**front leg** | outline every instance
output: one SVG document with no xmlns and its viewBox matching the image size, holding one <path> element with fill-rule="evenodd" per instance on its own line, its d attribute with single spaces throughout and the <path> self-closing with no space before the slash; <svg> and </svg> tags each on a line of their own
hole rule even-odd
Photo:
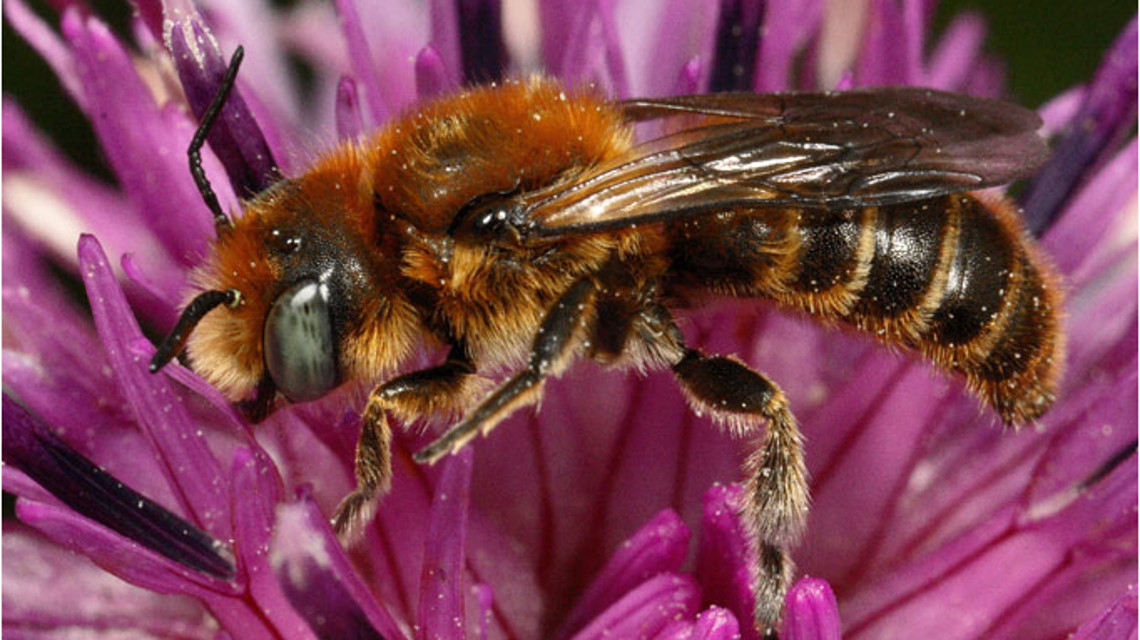
<svg viewBox="0 0 1140 640">
<path fill-rule="evenodd" d="M 428 446 L 414 455 L 415 461 L 423 463 L 434 463 L 445 455 L 459 450 L 478 433 L 486 434 L 513 411 L 537 400 L 546 376 L 559 374 L 573 353 L 574 338 L 583 324 L 591 315 L 587 311 L 594 296 L 595 286 L 591 280 L 583 279 L 571 286 L 559 299 L 544 318 L 533 344 L 527 367 L 503 384 L 458 424 L 451 428 Z"/>
<path fill-rule="evenodd" d="M 445 364 L 405 374 L 379 385 L 371 392 L 363 415 L 361 432 L 356 446 L 355 463 L 356 489 L 342 500 L 334 518 L 334 529 L 342 539 L 353 540 L 359 535 L 361 525 L 371 519 L 374 514 L 377 500 L 389 490 L 391 483 L 391 429 L 389 425 L 389 412 L 404 421 L 427 415 L 447 412 L 464 405 L 474 389 L 479 387 L 474 367 L 460 347 L 454 347 Z"/>
</svg>

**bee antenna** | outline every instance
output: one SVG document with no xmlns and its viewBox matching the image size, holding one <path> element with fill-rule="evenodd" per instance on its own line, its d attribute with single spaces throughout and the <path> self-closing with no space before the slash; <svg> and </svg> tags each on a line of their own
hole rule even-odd
<svg viewBox="0 0 1140 640">
<path fill-rule="evenodd" d="M 190 333 L 203 317 L 215 308 L 223 304 L 233 307 L 241 303 L 241 293 L 235 289 L 230 289 L 225 291 L 207 291 L 195 297 L 184 310 L 171 332 L 162 340 L 150 362 L 149 369 L 151 373 L 157 372 L 181 352 Z"/>
<path fill-rule="evenodd" d="M 197 188 L 205 203 L 213 215 L 216 229 L 220 235 L 232 226 L 232 222 L 222 209 L 202 166 L 201 151 L 211 130 L 222 110 L 236 82 L 236 76 L 244 55 L 243 46 L 238 46 L 233 53 L 228 67 L 217 92 L 204 114 L 187 150 L 190 171 Z"/>
</svg>

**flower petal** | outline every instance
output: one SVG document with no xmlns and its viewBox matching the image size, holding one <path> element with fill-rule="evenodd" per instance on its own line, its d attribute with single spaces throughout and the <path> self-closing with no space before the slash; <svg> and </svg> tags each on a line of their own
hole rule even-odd
<svg viewBox="0 0 1140 640">
<path fill-rule="evenodd" d="M 502 30 L 502 9 L 501 0 L 461 0 L 456 3 L 459 39 L 462 53 L 462 66 L 464 79 L 467 84 L 476 84 L 500 81 L 509 65 L 508 57 Z"/>
<path fill-rule="evenodd" d="M 129 485 L 146 488 L 150 498 L 162 504 L 178 504 L 158 465 L 144 463 L 153 460 L 153 451 L 133 423 L 133 416 L 114 387 L 115 383 L 98 339 L 89 326 L 73 315 L 71 302 L 53 295 L 54 284 L 40 288 L 34 295 L 24 286 L 6 286 L 3 293 L 4 333 L 3 377 L 5 389 L 72 446 Z M 11 229 L 5 229 L 5 270 L 16 254 L 9 241 L 15 235 Z"/>
<path fill-rule="evenodd" d="M 161 457 L 161 466 L 182 507 L 194 522 L 219 539 L 229 539 L 231 530 L 228 500 L 228 484 L 201 431 L 193 425 L 180 397 L 173 392 L 164 378 L 151 374 L 144 359 L 132 354 L 131 345 L 142 335 L 98 242 L 91 236 L 83 236 L 79 243 L 79 260 L 97 328 L 121 392 L 135 411 L 138 421 L 154 449 Z"/>
<path fill-rule="evenodd" d="M 764 2 L 766 15 L 761 23 L 762 34 L 759 44 L 758 62 L 752 74 L 752 89 L 759 92 L 818 88 L 815 82 L 810 83 L 798 82 L 793 75 L 797 57 L 814 55 L 811 51 L 805 52 L 805 46 L 817 31 L 821 22 L 825 3 L 817 0 L 785 0 L 778 2 Z M 806 71 L 815 71 L 816 65 L 804 64 Z"/>
<path fill-rule="evenodd" d="M 699 614 L 693 630 L 692 640 L 733 640 L 741 637 L 739 622 L 735 616 L 729 610 L 713 606 Z"/>
<path fill-rule="evenodd" d="M 931 55 L 926 72 L 926 84 L 932 87 L 947 90 L 956 90 L 963 86 L 979 58 L 987 30 L 984 18 L 979 14 L 972 12 L 965 12 L 955 16 L 945 28 Z"/>
<path fill-rule="evenodd" d="M 181 638 L 187 640 L 212 640 L 216 633 L 216 624 L 202 605 L 189 597 L 158 594 L 127 583 L 91 563 L 88 559 L 56 545 L 22 527 L 14 526 L 10 522 L 5 524 L 3 536 L 4 580 L 4 605 L 3 628 L 6 637 L 60 637 L 68 632 L 74 637 L 103 638 L 108 629 L 117 629 L 121 633 L 132 631 L 146 638 Z M 47 629 L 61 630 L 59 635 L 38 635 Z"/>
<path fill-rule="evenodd" d="M 279 178 L 278 166 L 262 132 L 239 90 L 235 89 L 229 95 L 207 138 L 211 149 L 223 165 L 234 189 L 242 197 L 248 197 L 264 190 Z M 187 100 L 197 120 L 201 119 L 218 93 L 229 62 L 223 55 L 216 41 L 196 12 L 181 13 L 167 23 L 166 38 Z"/>
<path fill-rule="evenodd" d="M 1064 214 L 1045 232 L 1044 243 L 1062 273 L 1074 274 L 1086 264 L 1097 262 L 1102 248 L 1111 243 L 1110 234 L 1125 235 L 1118 232 L 1123 222 L 1134 220 L 1134 212 L 1127 205 L 1136 199 L 1137 188 L 1138 146 L 1134 139 L 1127 144 L 1083 185 L 1077 187 L 1070 196 Z"/>
<path fill-rule="evenodd" d="M 3 456 L 5 462 L 19 468 L 61 501 L 85 516 L 174 561 L 215 578 L 230 580 L 234 577 L 234 567 L 223 545 L 202 531 L 111 476 L 51 433 L 47 426 L 37 420 L 8 396 L 3 396 Z"/>
<path fill-rule="evenodd" d="M 430 0 L 429 7 L 431 40 L 427 46 L 435 51 L 441 63 L 440 69 L 445 73 L 444 79 L 448 86 L 458 87 L 461 83 L 461 73 L 463 69 L 463 46 L 459 32 L 458 3 L 453 0 Z"/>
<path fill-rule="evenodd" d="M 584 9 L 577 14 L 571 27 L 569 45 L 560 51 L 559 76 L 571 86 L 593 83 L 609 94 L 619 98 L 629 97 L 622 46 L 617 37 L 611 1 L 596 0 L 584 4 Z"/>
<path fill-rule="evenodd" d="M 281 506 L 277 511 L 270 561 L 285 592 L 293 606 L 322 638 L 357 638 L 382 637 L 391 640 L 399 640 L 406 637 L 384 607 L 377 603 L 336 538 L 324 517 L 306 490 L 301 493 L 299 501 Z"/>
<path fill-rule="evenodd" d="M 652 638 L 675 621 L 695 616 L 700 600 L 700 591 L 695 581 L 690 576 L 665 573 L 651 578 L 634 589 L 596 618 L 585 628 L 574 636 L 574 640 L 600 640 L 612 638 L 627 638 L 631 639 Z"/>
<path fill-rule="evenodd" d="M 1069 640 L 1114 640 L 1120 638 L 1131 638 L 1137 636 L 1137 597 L 1136 588 L 1133 584 L 1127 588 L 1126 592 L 1101 613 L 1084 623 L 1073 635 L 1069 636 Z"/>
<path fill-rule="evenodd" d="M 433 46 L 427 45 L 417 55 L 415 64 L 416 72 L 416 84 L 418 97 L 422 99 L 428 99 L 436 97 L 456 88 L 455 84 L 441 56 Z"/>
<path fill-rule="evenodd" d="M 784 633 L 780 636 L 792 640 L 840 640 L 841 636 L 839 612 L 835 596 L 827 582 L 816 578 L 806 577 L 799 580 L 790 590 L 786 598 L 786 617 L 784 623 Z"/>
<path fill-rule="evenodd" d="M 240 446 L 234 453 L 231 470 L 232 484 L 232 503 L 235 551 L 240 562 L 249 595 L 267 620 L 282 637 L 303 639 L 313 637 L 305 620 L 291 605 L 288 598 L 270 565 L 269 556 L 275 509 L 282 496 L 281 480 L 274 465 L 264 453 Z"/>
<path fill-rule="evenodd" d="M 630 89 L 635 95 L 645 97 L 692 94 L 703 90 L 707 85 L 714 43 L 717 0 L 669 0 L 662 9 L 653 10 L 660 5 L 623 2 L 616 7 L 618 21 L 617 25 L 630 70 Z M 645 28 L 645 17 L 656 13 L 656 31 Z"/>
<path fill-rule="evenodd" d="M 1030 229 L 1038 234 L 1053 224 L 1064 210 L 1066 203 L 1080 184 L 1087 181 L 1134 127 L 1137 113 L 1137 76 L 1138 70 L 1137 21 L 1134 17 L 1106 55 L 1095 75 L 1080 111 L 1070 124 L 1070 130 L 1054 148 L 1051 160 L 1035 177 L 1021 199 Z"/>
<path fill-rule="evenodd" d="M 750 568 L 756 563 L 745 526 L 740 515 L 744 506 L 743 489 L 739 484 L 729 485 L 715 485 L 706 492 L 695 573 L 705 595 L 705 601 L 720 605 L 732 612 L 738 620 L 749 621 L 742 630 L 745 638 L 758 638 L 755 626 L 751 623 L 755 606 L 755 597 L 752 590 L 752 574 Z"/>
<path fill-rule="evenodd" d="M 5 99 L 3 105 L 3 160 L 4 178 L 3 201 L 6 218 L 17 220 L 28 236 L 45 245 L 61 265 L 73 265 L 75 237 L 87 229 L 104 229 L 104 239 L 114 252 L 130 250 L 145 259 L 158 286 L 172 290 L 180 288 L 185 280 L 184 267 L 172 259 L 155 239 L 139 232 L 149 224 L 131 202 L 120 193 L 93 178 L 67 159 L 44 138 L 15 102 Z"/>
<path fill-rule="evenodd" d="M 75 9 L 64 13 L 62 29 L 74 53 L 74 60 L 88 104 L 93 105 L 89 113 L 102 147 L 124 191 L 144 217 L 145 222 L 174 258 L 188 263 L 193 257 L 204 254 L 212 223 L 209 214 L 180 216 L 177 224 L 170 224 L 170 216 L 182 212 L 203 210 L 201 198 L 188 172 L 185 157 L 176 152 L 187 148 L 194 128 L 184 115 L 173 110 L 160 110 L 146 86 L 141 81 L 126 51 L 104 24 L 92 18 L 83 17 Z"/>
<path fill-rule="evenodd" d="M 708 87 L 709 92 L 744 91 L 752 90 L 760 41 L 767 4 L 761 0 L 721 0 Z"/>
<path fill-rule="evenodd" d="M 620 546 L 579 599 L 554 638 L 568 637 L 615 602 L 628 591 L 653 576 L 662 573 L 679 571 L 686 555 L 689 539 L 689 530 L 673 510 L 665 510 L 653 518 Z"/>
<path fill-rule="evenodd" d="M 22 0 L 9 0 L 4 7 L 5 19 L 45 60 L 68 93 L 81 107 L 85 107 L 85 98 L 81 86 L 82 82 L 77 73 L 66 45 Z"/>
<path fill-rule="evenodd" d="M 335 118 L 337 135 L 340 140 L 353 140 L 363 132 L 363 120 L 356 82 L 350 75 L 342 75 L 337 86 Z"/>
<path fill-rule="evenodd" d="M 353 76 L 364 86 L 364 96 L 370 109 L 371 123 L 376 124 L 382 123 L 390 116 L 391 108 L 380 85 L 378 76 L 373 66 L 373 60 L 367 36 L 364 31 L 356 5 L 354 0 L 336 0 L 336 6 L 352 66 Z"/>
<path fill-rule="evenodd" d="M 237 587 L 231 582 L 212 577 L 179 561 L 171 560 L 129 538 L 120 535 L 103 526 L 79 515 L 70 509 L 21 499 L 16 502 L 16 515 L 20 520 L 41 532 L 56 543 L 70 550 L 87 556 L 107 571 L 132 584 L 161 593 L 182 593 L 208 599 L 221 595 L 232 596 L 238 592 Z"/>
<path fill-rule="evenodd" d="M 464 566 L 466 550 L 467 515 L 470 498 L 470 483 L 473 464 L 473 450 L 469 447 L 447 459 L 433 501 L 425 549 L 419 597 L 417 638 L 460 638 L 465 636 L 465 612 Z"/>
</svg>

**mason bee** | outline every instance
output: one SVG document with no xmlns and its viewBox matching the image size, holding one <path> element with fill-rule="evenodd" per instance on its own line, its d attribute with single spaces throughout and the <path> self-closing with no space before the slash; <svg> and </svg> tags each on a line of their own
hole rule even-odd
<svg viewBox="0 0 1140 640">
<path fill-rule="evenodd" d="M 151 361 L 155 372 L 185 348 L 194 369 L 237 401 L 255 394 L 253 413 L 266 413 L 278 394 L 297 403 L 320 398 L 346 381 L 382 381 L 426 344 L 447 349 L 445 362 L 379 382 L 368 395 L 356 456 L 357 488 L 339 505 L 334 524 L 343 535 L 367 519 L 390 484 L 390 423 L 455 412 L 463 418 L 414 457 L 432 464 L 540 397 L 544 382 L 582 356 L 615 367 L 671 370 L 691 406 L 739 436 L 755 436 L 758 444 L 746 463 L 746 517 L 755 545 L 756 625 L 768 634 L 776 628 L 793 570 L 786 551 L 803 529 L 809 500 L 800 430 L 777 384 L 734 357 L 707 354 L 686 344 L 672 312 L 716 296 L 759 298 L 868 333 L 885 344 L 910 349 L 965 379 L 969 388 L 1008 424 L 1038 418 L 1054 400 L 1063 355 L 1058 278 L 1005 198 L 978 190 L 1029 175 L 1047 155 L 1036 114 L 1008 103 L 925 89 L 894 87 L 834 93 L 714 94 L 612 102 L 541 78 L 473 88 L 422 105 L 365 139 L 335 147 L 299 176 L 284 178 L 243 204 L 243 215 L 232 220 L 222 211 L 201 168 L 199 152 L 232 84 L 240 59 L 240 49 L 190 148 L 191 170 L 215 218 L 219 238 L 192 279 L 199 290 Z M 484 374 L 504 369 L 514 373 L 488 393 Z M 636 142 L 632 129 L 645 123 L 658 129 L 650 141 Z"/>
</svg>

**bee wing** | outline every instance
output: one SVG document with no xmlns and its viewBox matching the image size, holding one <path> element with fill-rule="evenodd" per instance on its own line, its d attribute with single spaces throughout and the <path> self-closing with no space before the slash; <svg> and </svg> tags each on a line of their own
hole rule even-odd
<svg viewBox="0 0 1140 640">
<path fill-rule="evenodd" d="M 636 146 L 628 157 L 598 168 L 576 180 L 528 195 L 523 216 L 530 231 L 545 237 L 605 230 L 738 208 L 817 207 L 833 208 L 884 205 L 1003 184 L 1031 173 L 1047 157 L 1047 147 L 1036 131 L 1042 123 L 1035 113 L 1012 104 L 927 89 L 894 87 L 837 93 L 719 94 L 618 102 L 617 106 L 630 122 L 660 121 L 665 128 L 681 126 L 681 130 Z"/>
</svg>

